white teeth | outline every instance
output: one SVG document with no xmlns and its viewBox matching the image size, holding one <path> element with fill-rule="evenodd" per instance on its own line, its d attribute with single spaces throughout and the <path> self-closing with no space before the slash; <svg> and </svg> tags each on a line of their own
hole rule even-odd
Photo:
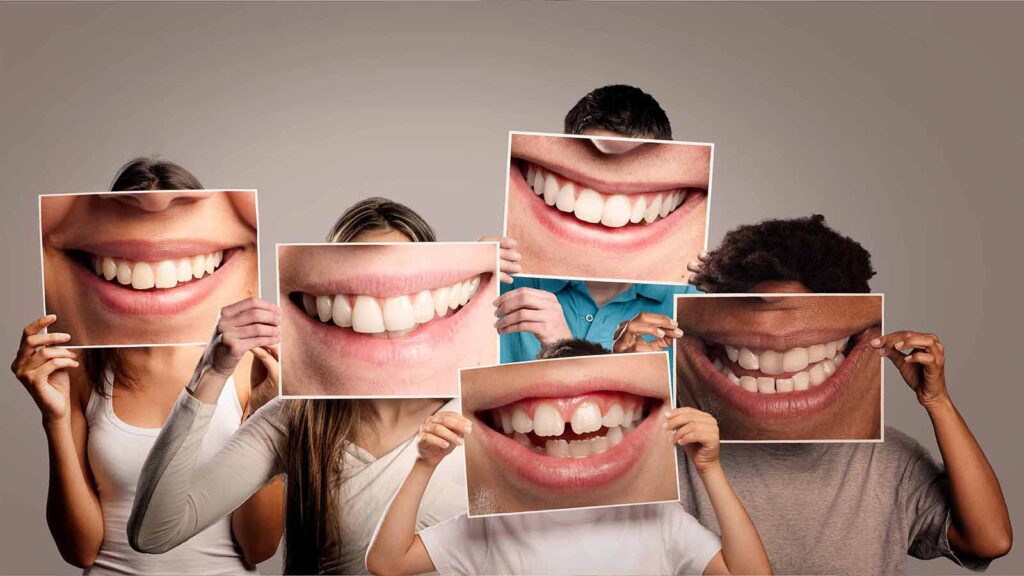
<svg viewBox="0 0 1024 576">
<path fill-rule="evenodd" d="M 624 421 L 624 411 L 621 405 L 617 403 L 613 403 L 606 411 L 602 418 L 602 425 L 608 428 L 613 428 L 621 425 Z"/>
<path fill-rule="evenodd" d="M 809 371 L 810 381 L 813 386 L 820 385 L 827 377 L 823 366 L 823 362 L 812 365 Z"/>
<path fill-rule="evenodd" d="M 604 202 L 600 194 L 590 189 L 584 188 L 577 199 L 574 208 L 574 213 L 578 219 L 592 223 L 600 223 L 602 216 Z"/>
<path fill-rule="evenodd" d="M 606 436 L 609 442 L 609 446 L 614 446 L 618 444 L 622 441 L 623 437 L 623 430 L 619 427 L 610 427 L 608 432 Z"/>
<path fill-rule="evenodd" d="M 783 372 L 793 372 L 803 370 L 809 364 L 808 353 L 806 348 L 799 347 L 788 350 L 783 354 L 782 363 Z"/>
<path fill-rule="evenodd" d="M 809 364 L 817 363 L 825 359 L 826 355 L 826 347 L 822 344 L 816 344 L 808 347 L 808 360 Z"/>
<path fill-rule="evenodd" d="M 189 259 L 180 259 L 175 263 L 176 273 L 176 278 L 177 282 L 187 282 L 193 278 L 191 262 Z"/>
<path fill-rule="evenodd" d="M 131 280 L 131 284 L 134 289 L 142 290 L 152 288 L 156 285 L 152 268 L 146 262 L 138 262 L 132 271 Z"/>
<path fill-rule="evenodd" d="M 169 288 L 174 287 L 177 283 L 177 270 L 175 262 L 171 261 L 161 261 L 153 269 L 155 288 Z"/>
<path fill-rule="evenodd" d="M 776 392 L 775 385 L 775 379 L 766 377 L 757 377 L 757 389 L 759 393 L 764 394 L 772 394 Z"/>
<path fill-rule="evenodd" d="M 724 346 L 728 359 L 733 362 L 737 362 L 739 352 L 737 348 L 729 345 Z"/>
<path fill-rule="evenodd" d="M 559 193 L 559 188 L 557 180 L 550 174 L 545 177 L 544 184 L 544 200 L 549 206 L 553 206 Z"/>
<path fill-rule="evenodd" d="M 794 381 L 791 377 L 786 379 L 775 379 L 775 390 L 780 393 L 785 393 L 794 391 Z"/>
<path fill-rule="evenodd" d="M 783 367 L 783 355 L 778 352 L 770 350 L 766 350 L 759 355 L 758 360 L 759 370 L 765 374 L 772 375 L 782 374 L 784 372 Z"/>
<path fill-rule="evenodd" d="M 652 194 L 605 194 L 566 180 L 559 181 L 554 175 L 537 166 L 529 164 L 526 171 L 525 181 L 537 196 L 542 197 L 545 203 L 563 212 L 574 214 L 578 219 L 592 223 L 600 223 L 606 227 L 617 228 L 630 224 L 651 223 L 660 218 L 665 217 L 680 205 L 685 195 L 685 191 L 677 191 Z"/>
<path fill-rule="evenodd" d="M 444 317 L 450 311 L 466 305 L 478 291 L 481 280 L 479 276 L 434 290 L 425 290 L 412 294 L 379 299 L 368 295 L 328 295 L 314 296 L 302 293 L 302 307 L 308 315 L 326 323 L 332 322 L 339 327 L 350 327 L 356 332 L 371 334 L 390 333 L 391 337 L 400 336 L 416 326 L 430 321 L 437 317 Z"/>
<path fill-rule="evenodd" d="M 132 270 L 126 261 L 122 261 L 117 264 L 116 275 L 117 281 L 122 284 L 127 285 L 132 283 Z"/>
<path fill-rule="evenodd" d="M 837 369 L 841 366 L 845 359 L 844 353 L 838 352 L 832 361 L 834 365 Z"/>
<path fill-rule="evenodd" d="M 630 221 L 631 213 L 631 209 L 629 199 L 624 195 L 618 194 L 612 196 L 605 201 L 602 216 L 600 222 L 606 226 L 615 228 L 624 226 Z"/>
<path fill-rule="evenodd" d="M 206 270 L 207 275 L 212 274 L 215 270 L 216 266 L 214 257 L 212 254 L 206 256 L 205 260 L 205 264 Z"/>
<path fill-rule="evenodd" d="M 513 415 L 505 411 L 501 411 L 499 414 L 500 423 L 502 430 L 506 435 L 510 434 L 514 431 L 513 424 Z"/>
<path fill-rule="evenodd" d="M 649 224 L 655 221 L 659 217 L 662 201 L 662 195 L 659 194 L 654 196 L 646 208 L 644 217 L 644 221 Z"/>
<path fill-rule="evenodd" d="M 92 260 L 94 273 L 98 276 L 102 276 L 103 272 L 102 262 L 102 258 L 97 257 L 93 257 Z"/>
<path fill-rule="evenodd" d="M 839 352 L 843 352 L 846 348 L 847 344 L 849 340 L 849 337 L 845 337 L 837 341 L 837 351 Z"/>
<path fill-rule="evenodd" d="M 738 383 L 741 387 L 749 392 L 757 392 L 758 388 L 757 379 L 751 376 L 741 376 Z"/>
<path fill-rule="evenodd" d="M 522 408 L 518 408 L 513 411 L 512 418 L 512 427 L 515 432 L 522 433 L 524 434 L 533 431 L 534 427 L 533 421 Z"/>
<path fill-rule="evenodd" d="M 557 195 L 555 202 L 555 207 L 561 211 L 570 213 L 574 211 L 575 203 L 575 192 L 572 184 L 567 184 L 562 187 Z"/>
<path fill-rule="evenodd" d="M 834 357 L 837 351 L 837 347 L 838 341 L 833 341 L 825 344 L 825 354 L 826 358 L 830 359 Z"/>
<path fill-rule="evenodd" d="M 634 203 L 629 220 L 630 223 L 637 224 L 643 221 L 646 208 L 646 201 L 642 196 Z"/>
<path fill-rule="evenodd" d="M 433 319 L 434 315 L 434 308 L 433 299 L 430 291 L 425 290 L 416 294 L 413 300 L 413 305 L 415 320 L 418 323 L 424 323 Z"/>
<path fill-rule="evenodd" d="M 397 331 L 406 330 L 416 325 L 415 314 L 411 299 L 407 296 L 399 296 L 385 299 L 382 311 L 383 321 L 385 330 L 390 331 Z"/>
<path fill-rule="evenodd" d="M 821 365 L 826 379 L 835 373 L 836 368 L 832 360 L 828 359 L 819 364 Z"/>
<path fill-rule="evenodd" d="M 581 434 L 595 431 L 600 429 L 603 425 L 603 419 L 599 407 L 595 404 L 591 402 L 585 402 L 578 406 L 572 416 L 570 425 L 574 433 Z"/>
<path fill-rule="evenodd" d="M 512 438 L 525 447 L 529 448 L 533 447 L 532 443 L 529 438 L 529 437 L 522 433 L 516 433 Z"/>
<path fill-rule="evenodd" d="M 109 281 L 114 279 L 117 274 L 117 270 L 118 266 L 113 259 L 104 257 L 102 260 L 102 273 L 104 278 Z"/>
<path fill-rule="evenodd" d="M 569 456 L 569 444 L 566 440 L 556 439 L 551 440 L 547 440 L 545 444 L 545 451 L 548 456 L 552 456 L 565 458 Z"/>
<path fill-rule="evenodd" d="M 562 416 L 555 406 L 545 402 L 541 402 L 534 408 L 533 424 L 534 432 L 539 436 L 559 436 L 564 433 L 565 423 Z"/>
<path fill-rule="evenodd" d="M 362 333 L 377 333 L 385 331 L 383 316 L 381 309 L 376 298 L 364 295 L 357 295 L 354 302 L 352 312 L 352 328 L 355 332 Z M 318 303 L 324 297 L 317 297 Z M 324 321 L 322 314 L 321 321 Z"/>
<path fill-rule="evenodd" d="M 810 375 L 805 371 L 801 371 L 793 375 L 794 391 L 803 391 L 809 389 L 810 379 Z"/>
<path fill-rule="evenodd" d="M 610 444 L 606 436 L 598 436 L 590 439 L 591 449 L 591 454 L 599 454 L 605 452 L 610 448 Z"/>
<path fill-rule="evenodd" d="M 206 273 L 206 258 L 202 255 L 198 255 L 191 258 L 191 264 L 193 275 L 195 279 L 201 279 Z"/>
<path fill-rule="evenodd" d="M 336 325 L 340 327 L 351 327 L 353 312 L 352 307 L 348 299 L 345 295 L 336 295 L 333 299 L 331 315 L 331 320 Z M 303 294 L 304 303 L 308 295 Z"/>
<path fill-rule="evenodd" d="M 589 440 L 576 440 L 568 442 L 569 453 L 570 457 L 579 459 L 588 457 L 591 453 L 591 446 Z"/>
<path fill-rule="evenodd" d="M 634 419 L 634 410 L 631 406 L 624 409 L 623 416 L 623 424 L 628 425 L 632 423 Z"/>
<path fill-rule="evenodd" d="M 726 368 L 724 373 L 729 380 L 734 384 L 739 385 L 739 378 L 730 368 Z"/>
<path fill-rule="evenodd" d="M 738 363 L 742 368 L 749 370 L 759 370 L 759 357 L 750 350 L 743 347 L 739 352 Z"/>
</svg>

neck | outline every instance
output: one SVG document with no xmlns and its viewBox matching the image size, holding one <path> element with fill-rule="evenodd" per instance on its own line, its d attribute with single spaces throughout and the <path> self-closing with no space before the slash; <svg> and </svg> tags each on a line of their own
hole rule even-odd
<svg viewBox="0 0 1024 576">
<path fill-rule="evenodd" d="M 394 427 L 407 420 L 412 419 L 419 421 L 423 419 L 426 412 L 432 412 L 444 404 L 444 400 L 436 399 L 376 399 L 370 401 L 376 415 L 381 425 L 385 427 Z"/>
<path fill-rule="evenodd" d="M 612 299 L 628 289 L 633 284 L 629 283 L 620 283 L 602 282 L 586 281 L 585 283 L 591 296 L 599 308 L 601 307 Z"/>
<path fill-rule="evenodd" d="M 121 348 L 120 353 L 126 365 L 140 383 L 150 382 L 168 377 L 179 380 L 183 383 L 187 382 L 196 364 L 201 353 L 201 348 L 194 346 L 160 346 L 156 347 Z"/>
</svg>

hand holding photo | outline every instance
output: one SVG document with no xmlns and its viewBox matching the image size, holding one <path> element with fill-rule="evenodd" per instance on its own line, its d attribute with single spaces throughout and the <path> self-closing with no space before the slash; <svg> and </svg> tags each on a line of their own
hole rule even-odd
<svg viewBox="0 0 1024 576">
<path fill-rule="evenodd" d="M 652 282 L 683 283 L 689 276 L 686 265 L 705 249 L 713 149 L 713 144 L 603 137 L 591 137 L 511 132 L 510 137 L 506 207 L 505 236 L 515 238 L 522 257 L 521 271 L 527 275 Z"/>
<path fill-rule="evenodd" d="M 151 345 L 201 343 L 206 339 L 221 307 L 245 298 L 259 295 L 256 190 L 173 190 L 44 195 L 39 198 L 45 313 L 58 316 L 49 330 L 72 334 L 71 346 Z"/>
<path fill-rule="evenodd" d="M 498 243 L 400 243 L 278 244 L 279 300 L 282 310 L 281 388 L 284 396 L 379 397 L 451 397 L 457 394 L 458 368 L 494 364 L 498 357 L 498 336 L 491 325 L 498 289 Z"/>
<path fill-rule="evenodd" d="M 879 356 L 868 344 L 882 333 L 883 298 L 881 294 L 836 295 L 770 294 L 718 295 L 677 295 L 676 300 L 676 320 L 684 335 L 676 341 L 676 380 L 680 404 L 709 412 L 721 425 L 721 441 L 882 441 L 882 370 Z"/>
<path fill-rule="evenodd" d="M 463 415 L 471 422 L 473 433 L 466 436 L 466 463 L 470 516 L 667 501 L 678 499 L 677 470 L 672 435 L 663 412 L 671 407 L 667 353 L 659 352 L 552 359 L 460 370 Z"/>
</svg>

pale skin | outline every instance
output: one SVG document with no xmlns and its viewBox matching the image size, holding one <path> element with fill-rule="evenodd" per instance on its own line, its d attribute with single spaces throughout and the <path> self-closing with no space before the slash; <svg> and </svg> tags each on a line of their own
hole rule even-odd
<svg viewBox="0 0 1024 576">
<path fill-rule="evenodd" d="M 418 459 L 390 505 L 366 558 L 367 567 L 373 574 L 417 574 L 436 571 L 421 537 L 415 531 L 416 516 L 425 490 L 435 469 L 472 431 L 472 421 L 456 413 L 444 412 L 429 416 L 421 427 L 417 446 Z M 771 574 L 771 567 L 759 535 L 742 504 L 733 491 L 719 463 L 719 440 L 717 423 L 710 415 L 691 408 L 681 408 L 665 412 L 665 429 L 673 431 L 673 441 L 682 446 L 697 468 L 716 514 L 722 531 L 722 548 L 705 567 L 704 574 Z"/>
<path fill-rule="evenodd" d="M 86 450 L 89 435 L 84 411 L 93 387 L 86 378 L 77 353 L 61 346 L 72 337 L 62 332 L 43 333 L 44 329 L 57 321 L 53 314 L 35 320 L 24 329 L 19 349 L 11 367 L 39 408 L 48 445 L 50 468 L 46 517 L 51 533 L 64 560 L 80 568 L 90 567 L 99 554 L 104 536 L 103 515 Z M 122 354 L 138 384 L 131 387 L 114 386 L 114 412 L 124 421 L 141 427 L 160 428 L 169 413 L 186 379 L 179 368 L 194 363 L 198 350 L 188 347 L 124 349 Z M 233 533 L 246 563 L 253 565 L 270 558 L 275 552 L 283 530 L 283 482 L 277 481 L 248 498 L 232 518 Z M 246 414 L 255 411 L 271 389 L 276 392 L 277 385 L 269 379 L 276 366 L 263 367 L 262 359 L 252 361 L 257 368 L 250 370 L 248 365 L 234 373 L 240 401 Z"/>
</svg>

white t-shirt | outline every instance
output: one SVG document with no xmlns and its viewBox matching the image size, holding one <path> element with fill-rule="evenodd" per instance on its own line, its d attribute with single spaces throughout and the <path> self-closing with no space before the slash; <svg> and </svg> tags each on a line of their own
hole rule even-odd
<svg viewBox="0 0 1024 576">
<path fill-rule="evenodd" d="M 721 548 L 720 538 L 701 525 L 677 503 L 656 504 L 472 518 L 463 515 L 423 530 L 419 534 L 438 572 L 442 574 L 505 575 L 571 574 L 605 575 L 652 574 L 702 574 L 708 563 Z"/>
</svg>

